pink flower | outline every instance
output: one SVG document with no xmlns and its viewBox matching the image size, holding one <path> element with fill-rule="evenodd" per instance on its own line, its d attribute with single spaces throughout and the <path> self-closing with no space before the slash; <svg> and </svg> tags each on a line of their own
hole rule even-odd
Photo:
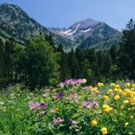
<svg viewBox="0 0 135 135">
<path fill-rule="evenodd" d="M 50 109 L 51 114 L 52 113 L 56 113 L 56 110 L 54 109 Z"/>
<path fill-rule="evenodd" d="M 57 95 L 54 95 L 53 98 L 56 99 L 57 97 Z"/>
<path fill-rule="evenodd" d="M 89 90 L 90 89 L 89 86 L 85 86 L 84 89 Z"/>
<path fill-rule="evenodd" d="M 58 118 L 54 120 L 54 125 L 56 125 L 64 121 L 64 119 L 61 119 L 59 116 Z"/>
<path fill-rule="evenodd" d="M 83 107 L 87 107 L 89 104 L 89 102 L 88 101 L 84 101 L 82 105 Z"/>
<path fill-rule="evenodd" d="M 35 109 L 40 107 L 40 103 L 35 103 L 31 101 L 28 103 L 28 104 L 31 110 Z"/>
<path fill-rule="evenodd" d="M 100 105 L 98 103 L 93 101 L 93 99 L 90 101 L 84 101 L 82 105 L 84 107 L 89 108 L 98 107 Z"/>
<path fill-rule="evenodd" d="M 73 92 L 69 95 L 73 98 L 76 98 L 77 97 L 77 93 Z"/>
</svg>

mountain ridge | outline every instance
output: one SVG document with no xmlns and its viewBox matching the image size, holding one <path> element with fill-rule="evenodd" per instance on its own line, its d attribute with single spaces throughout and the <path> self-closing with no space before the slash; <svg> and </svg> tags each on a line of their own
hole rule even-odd
<svg viewBox="0 0 135 135">
<path fill-rule="evenodd" d="M 26 12 L 21 9 L 20 7 L 13 4 L 3 3 L 5 4 L 0 5 L 0 36 L 5 38 L 8 39 L 13 37 L 18 42 L 21 44 L 26 45 L 26 41 L 32 36 L 41 33 L 44 35 L 48 35 L 51 34 L 54 40 L 55 44 L 56 47 L 60 44 L 62 44 L 64 48 L 64 50 L 68 52 L 72 49 L 74 49 L 78 47 L 82 49 L 85 49 L 99 44 L 103 42 L 103 47 L 107 45 L 105 45 L 108 41 L 112 41 L 112 37 L 117 39 L 117 36 L 119 39 L 120 35 L 120 32 L 113 28 L 103 22 L 101 22 L 88 18 L 84 20 L 75 23 L 68 28 L 48 28 L 42 25 L 30 17 L 29 16 Z"/>
<path fill-rule="evenodd" d="M 101 43 L 102 43 L 103 48 L 104 47 L 106 43 L 108 45 L 110 41 L 111 43 L 109 44 L 113 44 L 113 40 L 114 38 L 114 42 L 118 42 L 117 41 L 121 36 L 121 32 L 120 32 L 117 30 L 106 24 L 107 23 L 97 21 L 90 18 L 83 20 L 76 23 L 67 28 L 52 28 L 49 30 L 56 34 L 58 34 L 64 37 L 68 38 L 76 43 L 77 47 L 86 49 L 87 48 L 91 47 L 96 46 Z"/>
</svg>

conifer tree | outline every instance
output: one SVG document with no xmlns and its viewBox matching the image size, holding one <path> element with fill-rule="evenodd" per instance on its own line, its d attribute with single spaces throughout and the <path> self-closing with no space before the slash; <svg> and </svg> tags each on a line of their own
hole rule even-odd
<svg viewBox="0 0 135 135">
<path fill-rule="evenodd" d="M 4 75 L 6 79 L 7 82 L 5 83 L 8 85 L 12 83 L 14 71 L 13 66 L 13 61 L 12 56 L 13 58 L 14 50 L 16 45 L 14 39 L 9 39 L 9 40 L 5 42 L 4 53 L 4 66 L 5 70 L 4 71 Z"/>
<path fill-rule="evenodd" d="M 123 31 L 123 35 L 122 40 L 120 47 L 120 60 L 119 64 L 121 71 L 121 73 L 122 77 L 126 77 L 125 76 L 130 79 L 135 79 L 135 24 L 132 18 L 127 25 L 127 29 Z"/>
<path fill-rule="evenodd" d="M 5 70 L 4 65 L 5 65 L 4 62 L 4 44 L 1 38 L 0 40 L 0 88 L 2 88 L 3 87 L 5 82 L 4 73 L 4 68 Z"/>
</svg>

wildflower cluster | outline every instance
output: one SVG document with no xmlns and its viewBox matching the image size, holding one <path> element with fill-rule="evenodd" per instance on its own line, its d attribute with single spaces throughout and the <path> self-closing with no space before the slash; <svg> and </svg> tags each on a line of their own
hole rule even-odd
<svg viewBox="0 0 135 135">
<path fill-rule="evenodd" d="M 0 116 L 1 125 L 0 128 L 0 133 L 3 134 L 27 134 L 31 135 L 35 134 L 56 135 L 88 135 L 86 134 L 93 135 L 122 135 L 122 134 L 126 135 L 130 134 L 131 135 L 135 135 L 135 112 L 135 84 L 127 83 L 122 83 L 118 84 L 112 83 L 108 85 L 102 83 L 98 83 L 95 87 L 91 86 L 84 86 L 79 84 L 83 84 L 87 81 L 81 80 L 81 81 L 70 80 L 69 82 L 65 81 L 65 85 L 58 88 L 46 89 L 39 93 L 24 92 L 17 90 L 11 94 L 9 94 L 5 97 L 1 96 L 0 101 L 0 109 L 1 107 Z M 7 122 L 9 119 L 9 124 L 3 124 Z M 11 123 L 14 123 L 14 127 L 13 125 L 11 129 Z M 77 82 L 73 84 L 74 81 Z"/>
<path fill-rule="evenodd" d="M 64 81 L 66 82 L 62 82 L 58 84 L 58 87 L 62 87 L 72 85 L 72 86 L 75 85 L 80 84 L 84 84 L 88 81 L 85 79 L 72 79 L 68 80 Z"/>
</svg>

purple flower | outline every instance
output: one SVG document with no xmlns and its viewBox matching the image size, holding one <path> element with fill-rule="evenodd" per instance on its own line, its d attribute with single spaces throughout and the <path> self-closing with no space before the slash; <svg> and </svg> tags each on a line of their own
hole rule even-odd
<svg viewBox="0 0 135 135">
<path fill-rule="evenodd" d="M 57 98 L 61 98 L 64 94 L 63 92 L 59 92 L 58 94 L 57 92 Z"/>
<path fill-rule="evenodd" d="M 98 107 L 100 105 L 96 102 L 93 102 L 93 107 Z"/>
<path fill-rule="evenodd" d="M 28 104 L 31 110 L 33 110 L 40 107 L 40 103 L 35 103 L 31 101 L 28 103 Z"/>
<path fill-rule="evenodd" d="M 34 103 L 33 101 L 30 101 L 28 104 L 31 110 L 33 110 L 39 108 L 46 108 L 47 107 L 46 104 L 42 103 L 36 103 L 38 102 Z"/>
<path fill-rule="evenodd" d="M 42 103 L 40 104 L 40 108 L 46 108 L 48 106 L 46 104 Z"/>
<path fill-rule="evenodd" d="M 82 84 L 86 83 L 86 79 L 78 79 L 78 83 L 81 84 Z"/>
<path fill-rule="evenodd" d="M 78 84 L 78 80 L 74 79 L 72 81 L 71 79 L 71 84 L 74 85 Z"/>
<path fill-rule="evenodd" d="M 54 125 L 56 125 L 64 121 L 64 119 L 61 119 L 59 116 L 58 118 L 54 120 Z"/>
<path fill-rule="evenodd" d="M 90 100 L 92 101 L 84 101 L 82 105 L 84 107 L 89 108 L 98 107 L 100 105 L 98 103 L 93 101 L 93 99 Z"/>
</svg>

